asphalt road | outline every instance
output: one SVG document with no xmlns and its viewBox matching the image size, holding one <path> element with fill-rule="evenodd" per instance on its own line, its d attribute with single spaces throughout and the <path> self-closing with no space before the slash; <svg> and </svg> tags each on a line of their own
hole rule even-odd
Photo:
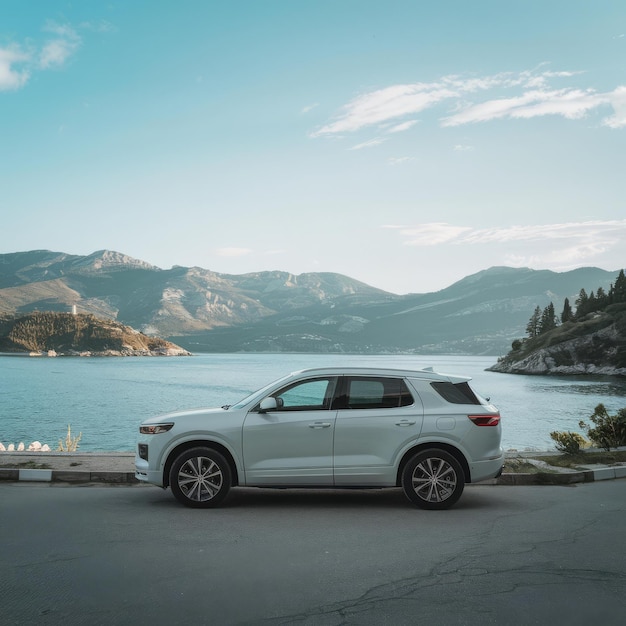
<svg viewBox="0 0 626 626">
<path fill-rule="evenodd" d="M 170 492 L 147 486 L 65 486 L 33 484 L 0 484 L 0 623 L 5 624 L 287 624 L 310 625 L 499 624 L 624 624 L 626 610 L 626 479 L 567 486 L 469 486 L 455 509 L 430 513 L 411 507 L 400 491 L 308 491 L 234 490 L 222 509 L 193 511 L 177 504 Z"/>
</svg>

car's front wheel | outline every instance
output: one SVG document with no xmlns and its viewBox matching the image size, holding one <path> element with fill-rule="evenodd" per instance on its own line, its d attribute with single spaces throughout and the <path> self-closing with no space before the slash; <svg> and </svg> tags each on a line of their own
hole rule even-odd
<svg viewBox="0 0 626 626">
<path fill-rule="evenodd" d="M 170 472 L 170 486 L 175 497 L 186 506 L 194 508 L 206 508 L 218 506 L 227 495 L 232 483 L 230 466 L 224 457 L 218 452 L 212 449 L 204 447 L 197 447 L 182 452 L 173 462 Z"/>
<path fill-rule="evenodd" d="M 456 503 L 463 492 L 465 481 L 463 469 L 457 459 L 449 453 L 440 449 L 429 449 L 418 453 L 408 461 L 402 473 L 401 484 L 404 492 L 408 499 L 421 508 L 428 509 L 447 509 Z"/>
</svg>

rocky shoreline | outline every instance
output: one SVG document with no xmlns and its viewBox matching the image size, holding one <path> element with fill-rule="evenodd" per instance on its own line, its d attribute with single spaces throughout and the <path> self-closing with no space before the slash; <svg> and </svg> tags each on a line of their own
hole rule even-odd
<svg viewBox="0 0 626 626">
<path fill-rule="evenodd" d="M 511 363 L 499 362 L 488 368 L 487 371 L 503 373 L 533 375 L 555 375 L 568 376 L 585 375 L 608 376 L 621 376 L 626 377 L 626 368 L 620 368 L 613 366 L 599 366 L 593 363 L 578 363 L 574 365 L 558 365 L 554 357 L 544 351 L 540 351 L 520 361 Z"/>
<path fill-rule="evenodd" d="M 536 349 L 526 355 L 513 351 L 499 359 L 497 363 L 486 369 L 490 371 L 504 373 L 536 375 L 557 375 L 570 376 L 574 375 L 626 376 L 626 367 L 622 367 L 621 347 L 624 340 L 614 324 L 589 335 L 578 337 Z"/>
<path fill-rule="evenodd" d="M 62 352 L 57 352 L 56 350 L 24 352 L 16 353 L 3 353 L 6 355 L 16 355 L 34 357 L 133 357 L 148 357 L 171 356 L 192 356 L 191 352 L 177 346 L 149 350 L 128 348 L 124 348 L 119 350 L 109 349 L 101 351 L 91 350 L 75 351 L 77 350 L 69 350 Z"/>
</svg>

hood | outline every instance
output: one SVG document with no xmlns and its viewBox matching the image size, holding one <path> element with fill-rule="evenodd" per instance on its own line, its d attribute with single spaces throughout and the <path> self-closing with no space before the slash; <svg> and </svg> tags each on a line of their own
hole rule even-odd
<svg viewBox="0 0 626 626">
<path fill-rule="evenodd" d="M 220 408 L 204 408 L 206 409 L 201 409 L 178 411 L 163 414 L 142 420 L 143 425 L 155 424 L 170 421 L 179 421 L 183 419 L 191 418 L 199 416 L 204 416 L 208 417 L 220 415 L 220 416 L 226 413 L 228 409 Z"/>
</svg>

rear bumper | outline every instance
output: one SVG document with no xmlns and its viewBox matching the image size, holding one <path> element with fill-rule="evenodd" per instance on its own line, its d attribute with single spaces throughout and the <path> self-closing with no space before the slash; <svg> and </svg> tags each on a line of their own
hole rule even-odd
<svg viewBox="0 0 626 626">
<path fill-rule="evenodd" d="M 471 482 L 474 483 L 499 477 L 502 473 L 505 459 L 504 452 L 498 458 L 491 459 L 470 463 Z"/>
</svg>

